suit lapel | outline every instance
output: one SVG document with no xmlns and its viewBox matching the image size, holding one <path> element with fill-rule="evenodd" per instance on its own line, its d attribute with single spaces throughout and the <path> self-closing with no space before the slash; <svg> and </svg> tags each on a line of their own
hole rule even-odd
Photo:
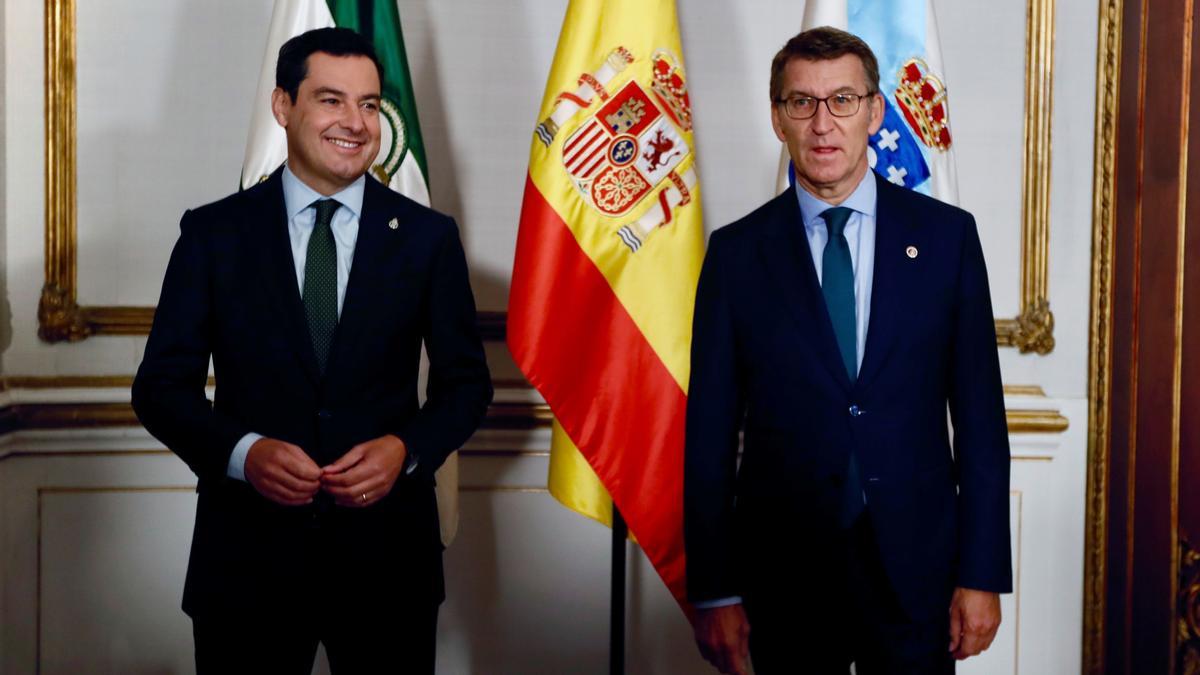
<svg viewBox="0 0 1200 675">
<path fill-rule="evenodd" d="M 375 282 L 381 278 L 380 269 L 386 256 L 392 233 L 387 223 L 391 219 L 399 216 L 399 210 L 395 206 L 395 201 L 387 199 L 386 188 L 369 176 L 366 182 L 357 238 L 350 274 L 337 329 L 331 351 L 327 372 L 337 372 L 338 364 L 344 364 L 352 345 L 361 344 L 357 336 L 369 326 L 371 314 L 377 310 Z"/>
<path fill-rule="evenodd" d="M 894 186 L 877 177 L 876 239 L 870 316 L 865 351 L 858 381 L 859 386 L 867 386 L 877 375 L 888 356 L 902 327 L 901 312 L 908 290 L 906 269 L 913 264 L 906 253 L 907 246 L 920 247 L 908 210 L 902 200 L 904 188 Z"/>
<path fill-rule="evenodd" d="M 320 380 L 319 369 L 313 349 L 307 322 L 297 281 L 288 228 L 287 216 L 282 187 L 282 167 L 270 176 L 259 195 L 260 204 L 252 216 L 249 228 L 260 235 L 260 245 L 254 249 L 267 251 L 263 257 L 267 282 L 272 287 L 270 297 L 278 299 L 274 304 L 282 315 L 282 326 L 305 372 L 314 383 Z"/>
<path fill-rule="evenodd" d="M 768 236 L 764 238 L 761 252 L 768 272 L 778 285 L 784 304 L 788 306 L 799 324 L 799 334 L 808 341 L 807 347 L 818 351 L 818 360 L 823 363 L 837 382 L 849 391 L 850 382 L 842 362 L 816 274 L 797 199 L 793 191 L 789 190 L 775 199 L 773 215 L 769 224 Z M 797 349 L 803 349 L 804 345 L 798 344 Z"/>
</svg>

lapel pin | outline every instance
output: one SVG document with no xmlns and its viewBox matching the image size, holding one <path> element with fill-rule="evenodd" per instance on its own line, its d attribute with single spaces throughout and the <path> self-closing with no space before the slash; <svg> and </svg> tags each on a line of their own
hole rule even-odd
<svg viewBox="0 0 1200 675">
<path fill-rule="evenodd" d="M 398 229 L 399 225 L 397 218 L 392 218 L 388 223 L 388 227 L 393 230 Z M 915 249 L 909 249 L 914 252 L 914 253 L 910 254 L 910 258 L 915 254 Z"/>
<path fill-rule="evenodd" d="M 914 246 L 909 245 L 906 249 L 906 254 L 908 258 L 913 259 L 918 258 L 918 249 Z"/>
</svg>

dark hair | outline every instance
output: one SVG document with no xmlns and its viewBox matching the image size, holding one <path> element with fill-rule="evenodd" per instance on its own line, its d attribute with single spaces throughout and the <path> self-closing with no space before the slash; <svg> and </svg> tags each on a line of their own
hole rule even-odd
<svg viewBox="0 0 1200 675">
<path fill-rule="evenodd" d="M 361 56 L 369 58 L 375 65 L 382 86 L 384 79 L 383 68 L 370 41 L 358 32 L 347 28 L 330 27 L 315 29 L 296 35 L 284 43 L 279 50 L 276 68 L 276 86 L 287 92 L 292 102 L 295 102 L 301 82 L 306 78 L 308 73 L 307 60 L 313 53 L 321 52 L 340 57 L 345 56 Z"/>
<path fill-rule="evenodd" d="M 869 91 L 870 95 L 880 90 L 878 61 L 869 46 L 860 38 L 850 33 L 832 27 L 824 26 L 804 31 L 791 38 L 775 56 L 771 68 L 770 91 L 771 100 L 776 101 L 781 97 L 783 85 L 783 73 L 789 62 L 795 59 L 814 61 L 834 60 L 846 55 L 854 55 L 860 59 Z"/>
</svg>

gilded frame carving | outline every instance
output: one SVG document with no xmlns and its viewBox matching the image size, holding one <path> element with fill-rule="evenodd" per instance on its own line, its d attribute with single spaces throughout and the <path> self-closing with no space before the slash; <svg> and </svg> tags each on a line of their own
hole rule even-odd
<svg viewBox="0 0 1200 675">
<path fill-rule="evenodd" d="M 38 336 L 47 342 L 78 341 L 93 335 L 148 335 L 155 308 L 140 306 L 80 306 L 77 299 L 76 104 L 76 0 L 45 0 L 45 136 L 45 278 L 38 309 Z M 997 344 L 1017 348 L 1023 353 L 1047 354 L 1054 348 L 1053 319 L 1048 300 L 1048 264 L 1054 16 L 1054 0 L 1029 0 L 1027 22 L 1025 141 L 1023 155 L 1023 190 L 1021 303 L 1018 317 L 996 320 Z M 480 314 L 481 329 L 489 339 L 504 339 L 504 313 L 493 312 Z"/>
<path fill-rule="evenodd" d="M 45 205 L 46 209 L 44 283 L 38 309 L 38 335 L 47 342 L 78 341 L 92 335 L 139 335 L 149 333 L 154 307 L 107 306 L 85 307 L 77 303 L 76 237 L 77 227 L 76 180 L 76 55 L 75 0 L 45 0 L 45 92 L 46 146 Z"/>
<path fill-rule="evenodd" d="M 1019 315 L 1011 319 L 996 319 L 997 345 L 1016 348 L 1022 353 L 1050 354 L 1056 344 L 1053 335 L 1054 318 L 1049 306 L 1048 284 L 1049 268 L 1049 233 L 1051 178 L 1051 133 L 1053 90 L 1053 61 L 1055 0 L 1029 0 L 1027 8 L 1026 43 L 1026 78 L 1023 165 L 1023 191 L 1021 277 L 1021 302 Z"/>
<path fill-rule="evenodd" d="M 1099 0 L 1094 167 L 1094 184 L 1089 371 L 1089 413 L 1086 512 L 1082 673 L 1104 673 L 1105 612 L 1109 463 L 1108 451 L 1110 427 L 1112 307 L 1116 186 L 1115 182 L 1123 0 Z"/>
</svg>

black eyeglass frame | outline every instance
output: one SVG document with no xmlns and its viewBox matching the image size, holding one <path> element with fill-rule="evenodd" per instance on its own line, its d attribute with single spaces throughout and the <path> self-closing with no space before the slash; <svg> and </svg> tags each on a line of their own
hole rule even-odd
<svg viewBox="0 0 1200 675">
<path fill-rule="evenodd" d="M 774 104 L 782 105 L 786 116 L 794 120 L 801 121 L 811 119 L 816 115 L 821 103 L 824 103 L 827 110 L 832 116 L 839 118 L 854 117 L 861 109 L 863 100 L 871 98 L 879 92 L 869 91 L 865 94 L 847 93 L 836 93 L 826 97 L 804 96 L 794 96 L 790 98 L 775 99 Z M 794 115 L 790 112 L 788 102 L 800 99 L 810 99 L 816 101 L 813 111 L 810 115 L 801 117 Z M 835 113 L 828 100 L 838 97 L 845 97 L 854 98 L 856 105 L 852 112 L 844 114 Z"/>
</svg>

